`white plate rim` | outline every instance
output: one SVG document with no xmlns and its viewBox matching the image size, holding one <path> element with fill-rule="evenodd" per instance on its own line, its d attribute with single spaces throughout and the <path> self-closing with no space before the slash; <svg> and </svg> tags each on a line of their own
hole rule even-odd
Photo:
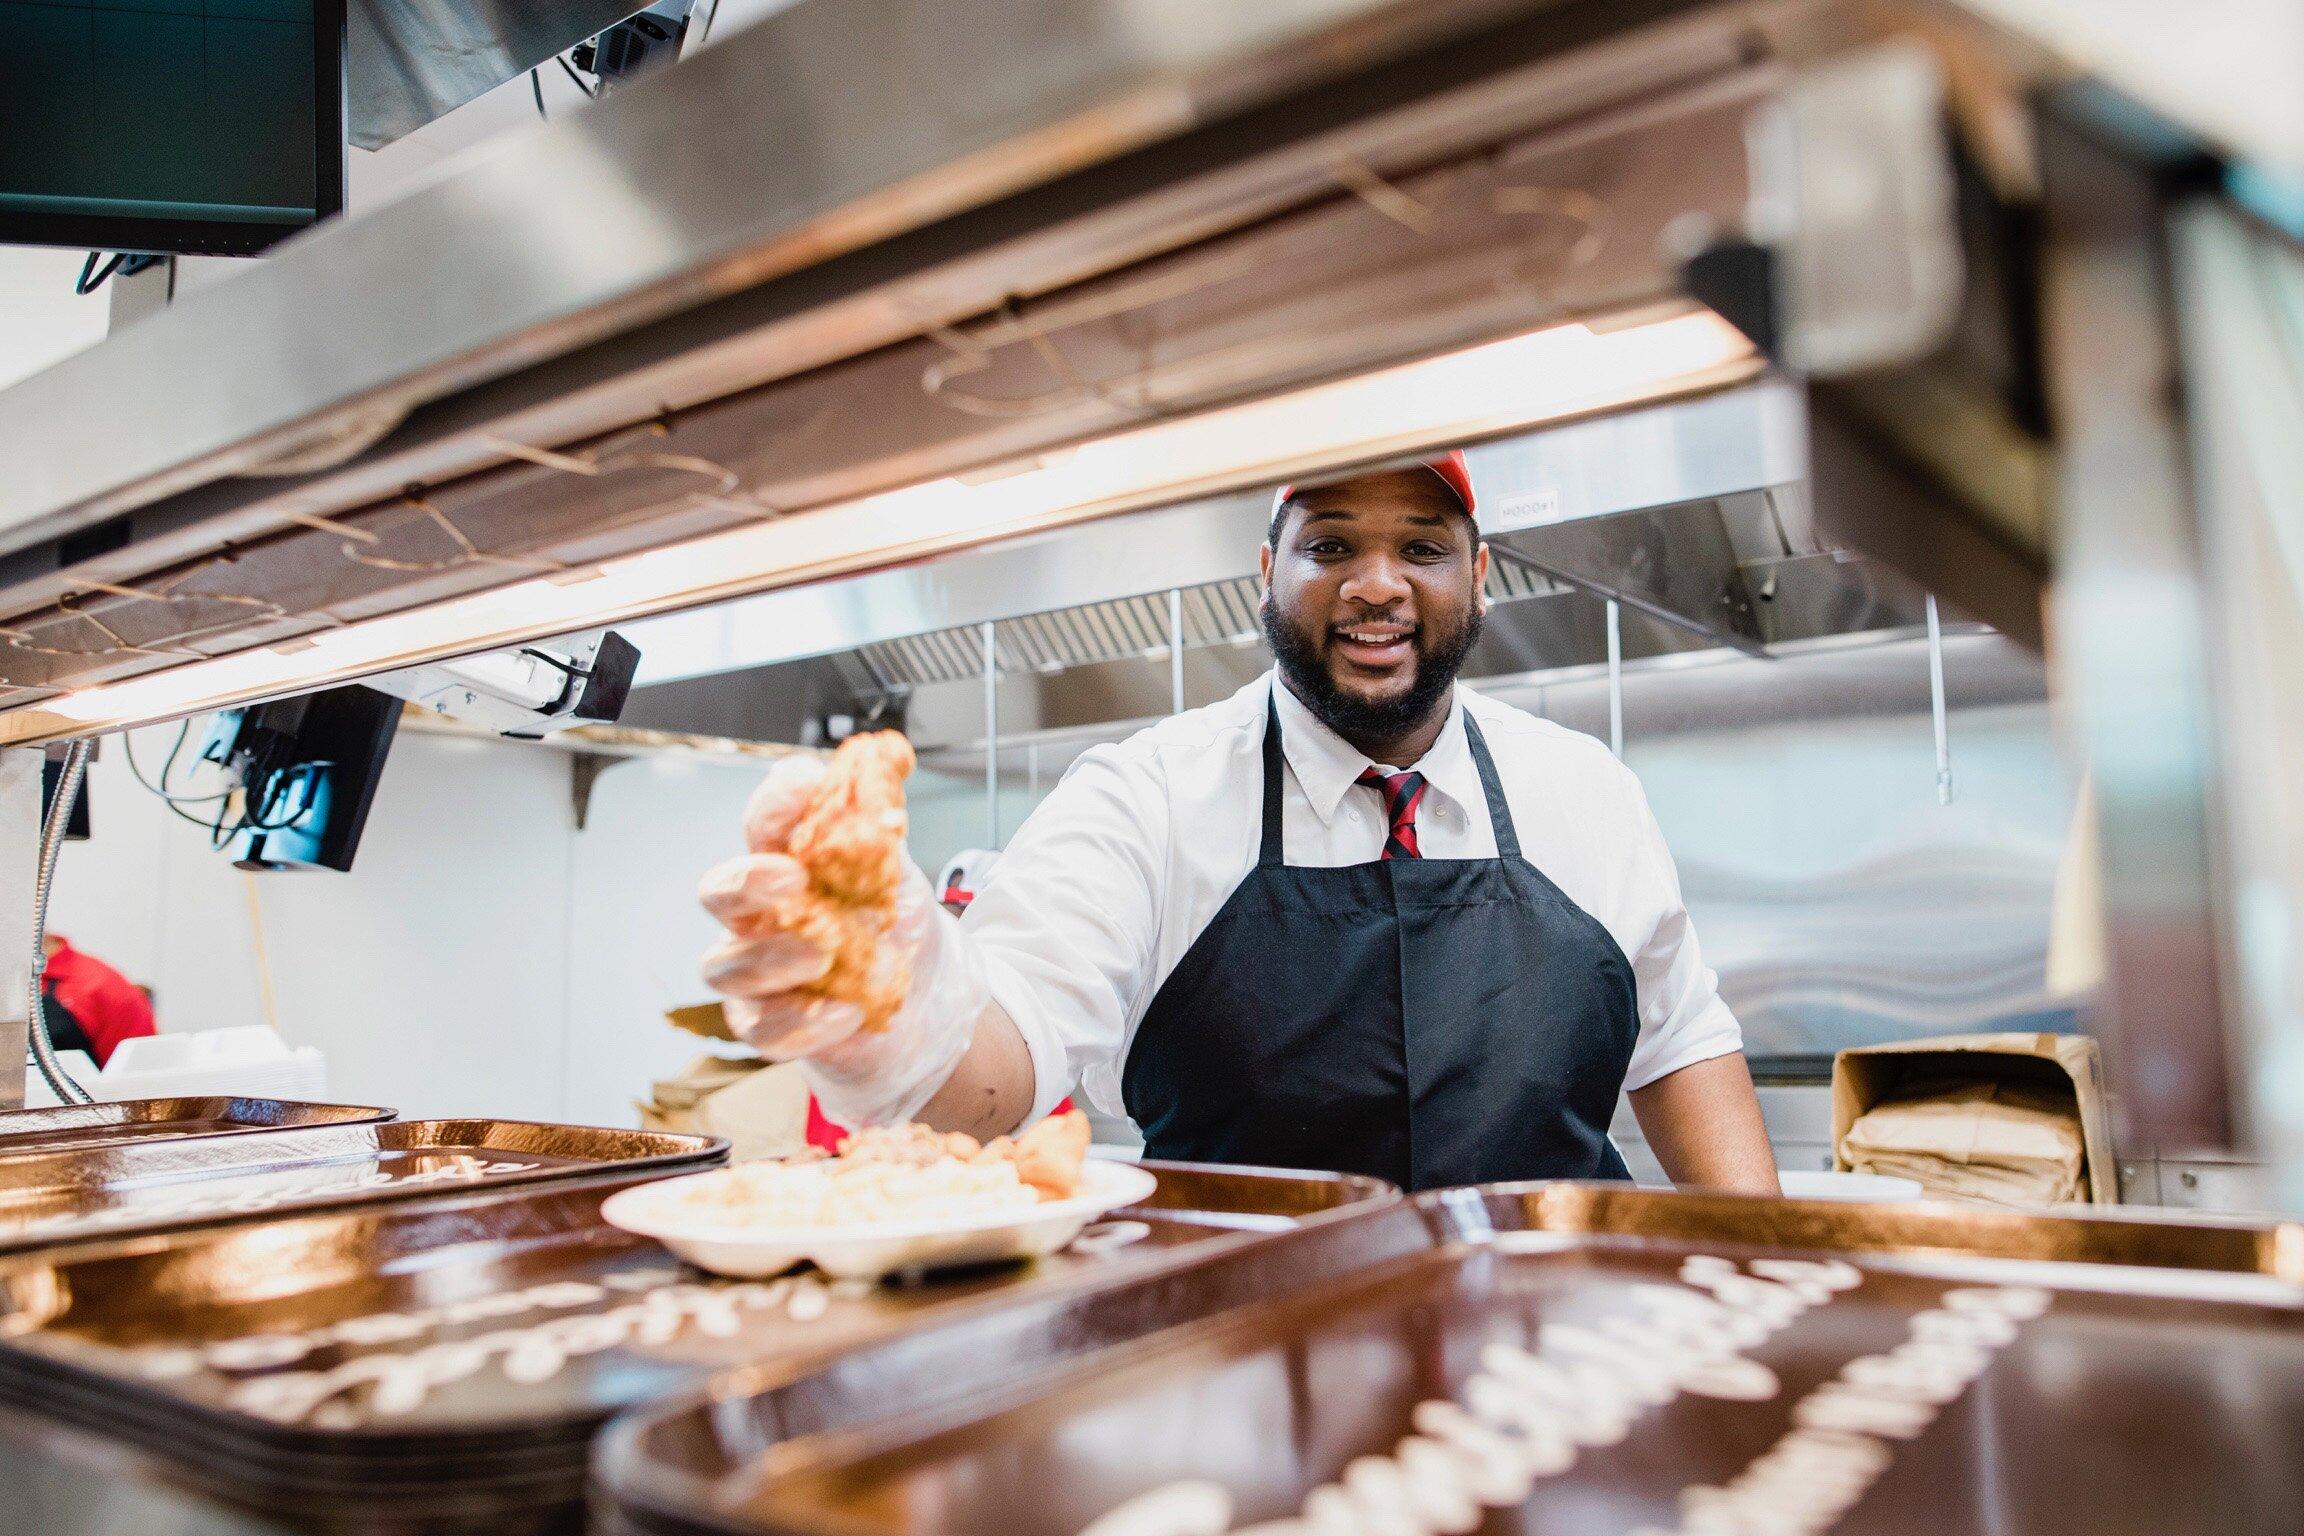
<svg viewBox="0 0 2304 1536">
<path fill-rule="evenodd" d="M 616 1193 L 603 1202 L 600 1215 L 613 1225 L 642 1236 L 665 1240 L 799 1250 L 825 1245 L 954 1236 L 1095 1215 L 1141 1202 L 1157 1190 L 1156 1176 L 1132 1164 L 1093 1160 L 1083 1164 L 1083 1191 L 1070 1198 L 1012 1210 L 936 1220 L 832 1226 L 729 1226 L 682 1222 L 675 1213 L 652 1210 L 666 1198 L 665 1191 L 730 1170 L 725 1168 L 645 1183 Z M 1092 1192 L 1085 1187 L 1093 1181 L 1115 1186 Z"/>
</svg>

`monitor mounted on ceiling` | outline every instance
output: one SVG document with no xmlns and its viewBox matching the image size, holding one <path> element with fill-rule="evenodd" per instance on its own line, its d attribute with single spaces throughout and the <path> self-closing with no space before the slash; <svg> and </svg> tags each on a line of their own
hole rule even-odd
<svg viewBox="0 0 2304 1536">
<path fill-rule="evenodd" d="M 0 0 L 0 242 L 144 253 L 254 255 L 343 208 L 345 166 L 344 93 L 345 0 Z"/>
</svg>

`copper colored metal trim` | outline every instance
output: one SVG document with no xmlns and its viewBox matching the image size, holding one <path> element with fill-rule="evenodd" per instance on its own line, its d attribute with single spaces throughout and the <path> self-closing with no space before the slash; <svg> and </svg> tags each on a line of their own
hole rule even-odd
<svg viewBox="0 0 2304 1536">
<path fill-rule="evenodd" d="M 1041 1261 L 862 1291 L 787 1280 L 772 1305 L 728 1305 L 733 1332 L 716 1332 L 708 1319 L 741 1288 L 681 1268 L 653 1243 L 601 1224 L 598 1203 L 629 1178 L 384 1205 L 141 1238 L 70 1253 L 0 1258 L 0 1404 L 49 1424 L 74 1426 L 209 1498 L 313 1528 L 440 1528 L 439 1522 L 572 1524 L 589 1436 L 608 1413 L 735 1369 L 745 1381 L 795 1378 L 846 1351 L 966 1318 L 1074 1319 L 1072 1339 L 1125 1338 L 1159 1313 L 1143 1304 L 1212 1259 L 1307 1237 L 1357 1263 L 1368 1242 L 1345 1235 L 1359 1221 L 1390 1216 L 1397 1242 L 1423 1244 L 1422 1224 L 1389 1185 L 1343 1176 L 1153 1164 L 1163 1186 L 1151 1203 L 1118 1214 L 1087 1248 Z M 397 1404 L 379 1403 L 366 1385 L 271 1419 L 250 1411 L 246 1385 L 483 1338 L 474 1358 L 435 1357 L 439 1379 Z M 1053 1345 L 1004 1351 L 991 1370 L 1029 1369 L 1045 1359 Z M 574 1323 L 556 1365 L 536 1325 Z M 508 1373 L 512 1334 L 532 1345 Z"/>
<path fill-rule="evenodd" d="M 0 1158 L 157 1140 L 239 1135 L 307 1126 L 361 1124 L 392 1120 L 396 1112 L 389 1108 L 226 1096 L 204 1096 L 116 1101 L 0 1112 Z"/>
<path fill-rule="evenodd" d="M 722 1160 L 729 1144 L 718 1137 L 518 1121 L 446 1119 L 318 1126 L 250 1135 L 138 1141 L 0 1159 L 0 1255 L 357 1205 L 471 1193 L 477 1188 L 677 1170 Z"/>
</svg>

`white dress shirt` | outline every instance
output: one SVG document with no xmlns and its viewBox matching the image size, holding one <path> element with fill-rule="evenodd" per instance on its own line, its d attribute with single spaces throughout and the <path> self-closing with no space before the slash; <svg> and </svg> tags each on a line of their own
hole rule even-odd
<svg viewBox="0 0 2304 1536">
<path fill-rule="evenodd" d="M 1017 833 L 963 919 L 984 960 L 991 989 L 1025 1039 L 1036 1072 L 1035 1119 L 1080 1082 L 1099 1109 L 1122 1115 L 1121 1072 L 1137 1028 L 1161 986 L 1258 858 L 1261 818 L 1261 743 L 1273 682 L 1269 673 L 1228 698 L 1083 754 Z M 1463 724 L 1467 709 L 1476 717 L 1499 774 L 1524 856 L 1612 935 L 1635 972 L 1639 1031 L 1625 1086 L 1633 1090 L 1686 1066 L 1741 1049 L 1741 1031 L 1701 961 L 1671 858 L 1636 778 L 1595 739 L 1462 688 L 1436 746 L 1412 767 L 1429 781 L 1415 821 L 1422 855 L 1434 858 L 1495 858 L 1497 846 Z M 1281 799 L 1286 863 L 1339 867 L 1378 860 L 1388 829 L 1381 795 L 1354 782 L 1372 762 L 1336 735 L 1284 686 L 1276 688 L 1287 770 Z"/>
</svg>

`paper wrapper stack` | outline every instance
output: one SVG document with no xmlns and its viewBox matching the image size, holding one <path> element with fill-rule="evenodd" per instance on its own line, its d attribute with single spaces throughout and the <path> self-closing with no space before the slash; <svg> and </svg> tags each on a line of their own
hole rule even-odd
<svg viewBox="0 0 2304 1536">
<path fill-rule="evenodd" d="M 2010 1034 L 1945 1037 L 1842 1052 L 1835 1062 L 1833 1094 L 1837 1165 L 1846 1170 L 1911 1178 L 1922 1184 L 1929 1196 L 2025 1207 L 2079 1201 L 2116 1201 L 2095 1043 L 2081 1036 Z"/>
<path fill-rule="evenodd" d="M 1842 1143 L 1842 1156 L 1852 1171 L 1917 1179 L 1932 1196 L 1969 1198 L 2017 1206 L 2082 1200 L 2085 1148 L 2070 1098 L 2012 1085 L 1958 1083 L 1910 1091 L 1873 1108 L 1855 1121 Z"/>
<path fill-rule="evenodd" d="M 806 1149 L 808 1089 L 796 1066 L 772 1065 L 756 1058 L 704 1054 L 694 1059 L 676 1076 L 654 1082 L 650 1099 L 636 1102 L 642 1129 L 717 1135 L 730 1140 L 732 1161 L 794 1156 Z M 731 1040 L 715 1004 L 669 1010 L 666 1016 L 674 1025 L 704 1038 Z"/>
</svg>

